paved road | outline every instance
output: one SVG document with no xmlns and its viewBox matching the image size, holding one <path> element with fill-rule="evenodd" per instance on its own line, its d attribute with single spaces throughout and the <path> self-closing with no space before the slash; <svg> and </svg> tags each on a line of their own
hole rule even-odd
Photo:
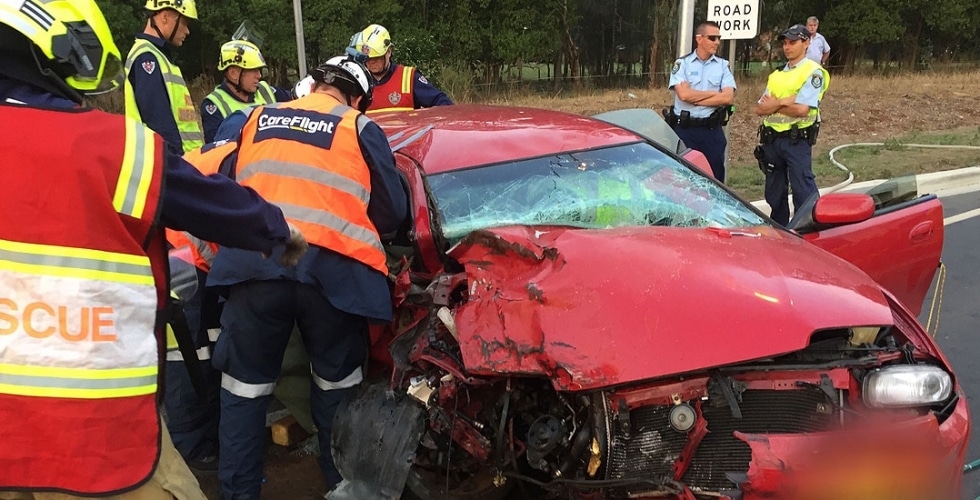
<svg viewBox="0 0 980 500">
<path fill-rule="evenodd" d="M 946 228 L 943 260 L 947 267 L 947 276 L 939 319 L 938 341 L 950 361 L 970 404 L 973 434 L 971 438 L 967 458 L 967 462 L 980 458 L 980 362 L 980 309 L 980 191 L 949 196 L 941 195 L 946 221 Z M 963 499 L 972 500 L 980 497 L 980 470 L 968 473 L 965 477 Z M 925 325 L 928 318 L 928 310 L 932 297 L 931 293 L 925 303 L 920 321 Z"/>
</svg>

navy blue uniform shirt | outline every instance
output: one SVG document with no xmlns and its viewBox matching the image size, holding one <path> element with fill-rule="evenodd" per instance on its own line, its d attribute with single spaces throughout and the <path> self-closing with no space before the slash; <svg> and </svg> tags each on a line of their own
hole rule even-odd
<svg viewBox="0 0 980 500">
<path fill-rule="evenodd" d="M 267 280 L 288 279 L 316 286 L 336 309 L 378 321 L 390 321 L 393 317 L 387 276 L 356 260 L 327 249 L 311 245 L 308 252 L 294 268 L 285 268 L 277 264 L 278 251 L 270 259 L 262 259 L 254 253 L 222 248 L 213 262 L 208 280 L 208 286 L 224 287 L 252 280 Z M 368 215 L 384 242 L 390 240 L 386 236 L 395 234 L 409 216 L 407 190 L 394 164 L 394 158 L 385 135 L 378 125 L 370 121 L 359 134 L 359 145 L 370 171 L 371 187 Z"/>
<path fill-rule="evenodd" d="M 218 140 L 217 133 L 221 124 L 227 117 L 222 116 L 219 108 L 213 103 L 211 99 L 206 97 L 201 104 L 201 115 L 204 138 L 205 142 L 208 143 Z M 292 99 L 290 91 L 279 87 L 271 86 L 274 92 L 275 102 L 285 102 Z M 226 92 L 234 99 L 244 103 L 254 103 L 255 99 L 254 94 L 250 95 L 248 101 L 243 101 L 234 94 L 229 86 L 227 81 L 223 80 L 219 87 Z"/>
<path fill-rule="evenodd" d="M 288 239 L 289 232 L 280 209 L 266 202 L 251 189 L 245 188 L 220 175 L 205 176 L 178 155 L 165 153 L 165 163 L 160 225 L 174 229 L 188 231 L 203 239 L 221 244 L 260 251 L 269 252 Z M 78 106 L 72 101 L 55 96 L 28 85 L 6 79 L 0 75 L 0 100 L 36 107 L 72 108 Z"/>
<path fill-rule="evenodd" d="M 179 155 L 183 154 L 182 142 L 172 107 L 169 94 L 165 85 L 160 63 L 153 53 L 143 53 L 135 59 L 133 66 L 129 69 L 128 78 L 133 88 L 136 103 L 143 123 L 162 136 L 171 151 Z M 167 57 L 172 66 L 170 46 L 163 40 L 154 36 L 141 33 L 135 36 L 150 41 Z"/>
<path fill-rule="evenodd" d="M 454 104 L 452 100 L 442 91 L 431 84 L 417 69 L 414 71 L 413 92 L 413 107 L 417 109 L 425 107 L 429 107 Z M 399 65 L 392 63 L 387 72 L 382 78 L 375 81 L 377 85 L 383 84 L 390 80 L 394 72 Z"/>
</svg>

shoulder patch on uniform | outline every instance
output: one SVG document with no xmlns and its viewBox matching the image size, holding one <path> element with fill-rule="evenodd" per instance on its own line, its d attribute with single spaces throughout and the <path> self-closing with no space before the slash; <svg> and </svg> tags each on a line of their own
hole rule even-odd
<svg viewBox="0 0 980 500">
<path fill-rule="evenodd" d="M 205 105 L 204 109 L 209 115 L 213 115 L 217 110 L 217 106 L 214 104 L 210 102 L 209 102 Z"/>
<path fill-rule="evenodd" d="M 681 60 L 676 60 L 671 70 L 671 74 L 677 74 L 681 67 Z"/>
<path fill-rule="evenodd" d="M 141 65 L 144 71 L 148 74 L 152 74 L 154 71 L 156 67 L 156 62 L 152 60 L 146 60 Z"/>
<path fill-rule="evenodd" d="M 822 88 L 823 84 L 823 76 L 819 73 L 814 73 L 811 78 L 811 84 L 814 88 L 818 89 Z"/>
<path fill-rule="evenodd" d="M 428 84 L 429 83 L 425 77 L 420 74 L 418 76 L 418 81 L 424 84 Z"/>
</svg>

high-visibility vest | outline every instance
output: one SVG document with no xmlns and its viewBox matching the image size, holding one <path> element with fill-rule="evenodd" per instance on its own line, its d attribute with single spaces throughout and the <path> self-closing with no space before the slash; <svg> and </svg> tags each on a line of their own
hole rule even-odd
<svg viewBox="0 0 980 500">
<path fill-rule="evenodd" d="M 129 75 L 137 58 L 141 55 L 148 52 L 154 55 L 160 68 L 168 94 L 172 112 L 175 119 L 182 143 L 182 148 L 184 152 L 201 147 L 204 143 L 204 136 L 198 113 L 194 106 L 190 93 L 179 67 L 171 63 L 168 57 L 155 45 L 151 42 L 142 38 L 137 38 L 129 53 L 125 65 L 126 78 L 124 86 L 125 96 L 125 111 L 127 116 L 138 121 L 143 121 L 136 102 L 134 90 L 129 79 Z"/>
<path fill-rule="evenodd" d="M 376 85 L 373 90 L 373 101 L 368 109 L 368 113 L 377 111 L 414 110 L 414 97 L 413 88 L 415 68 L 396 64 L 391 76 L 385 83 Z"/>
<path fill-rule="evenodd" d="M 286 219 L 301 231 L 310 244 L 326 248 L 359 261 L 387 275 L 386 257 L 377 230 L 367 213 L 371 190 L 370 171 L 362 154 L 358 139 L 359 133 L 371 120 L 327 94 L 313 93 L 298 100 L 255 108 L 242 130 L 236 168 L 236 177 L 240 184 L 253 188 L 261 196 L 281 209 Z"/>
<path fill-rule="evenodd" d="M 204 272 L 208 272 L 218 250 L 218 245 L 201 239 L 185 231 L 178 231 L 166 228 L 166 239 L 173 248 L 188 247 L 193 255 L 195 267 Z M 218 173 L 223 162 L 235 150 L 237 143 L 224 141 L 217 143 L 212 143 L 185 153 L 183 158 L 205 175 Z"/>
<path fill-rule="evenodd" d="M 260 81 L 256 92 L 255 93 L 253 102 L 243 102 L 219 86 L 214 89 L 206 98 L 215 104 L 222 118 L 226 118 L 236 111 L 257 105 L 276 103 L 275 90 L 266 82 Z"/>
<path fill-rule="evenodd" d="M 797 94 L 804 85 L 822 86 L 819 95 L 820 101 L 830 84 L 830 75 L 821 65 L 811 60 L 805 58 L 798 65 L 788 71 L 779 70 L 770 74 L 767 85 L 770 95 L 777 99 Z M 812 126 L 818 119 L 820 111 L 816 108 L 811 108 L 808 114 L 803 117 L 788 116 L 778 113 L 770 114 L 763 119 L 763 124 L 779 132 L 788 131 L 795 123 L 800 129 Z M 814 81 L 816 77 L 811 75 L 818 70 L 822 72 L 822 81 Z"/>
<path fill-rule="evenodd" d="M 110 496 L 148 480 L 156 467 L 161 437 L 156 399 L 159 359 L 156 317 L 166 298 L 166 257 L 162 231 L 155 229 L 164 169 L 163 140 L 143 124 L 122 116 L 84 109 L 58 111 L 0 104 L 0 185 L 7 187 L 0 199 L 0 490 L 53 490 L 88 496 Z"/>
</svg>

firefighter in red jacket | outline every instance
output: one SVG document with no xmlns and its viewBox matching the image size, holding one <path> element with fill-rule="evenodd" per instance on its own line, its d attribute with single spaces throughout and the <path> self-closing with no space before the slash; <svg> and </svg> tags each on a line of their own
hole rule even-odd
<svg viewBox="0 0 980 500">
<path fill-rule="evenodd" d="M 0 498 L 66 498 L 63 494 L 90 497 L 204 499 L 199 487 L 172 445 L 158 413 L 163 314 L 168 297 L 167 255 L 163 227 L 184 230 L 220 244 L 268 253 L 286 244 L 283 261 L 293 263 L 305 252 L 305 241 L 298 231 L 288 226 L 280 210 L 253 192 L 221 176 L 206 177 L 165 148 L 162 138 L 137 121 L 79 106 L 83 94 L 106 92 L 123 84 L 122 61 L 104 17 L 93 0 L 0 2 L 0 141 L 0 185 L 6 188 L 0 200 L 0 493 Z"/>
<path fill-rule="evenodd" d="M 453 101 L 442 91 L 430 83 L 416 68 L 392 63 L 392 42 L 388 31 L 381 25 L 373 24 L 352 36 L 347 52 L 364 64 L 370 72 L 374 80 L 374 98 L 367 112 L 399 110 L 407 110 L 446 105 L 452 105 Z"/>
</svg>

